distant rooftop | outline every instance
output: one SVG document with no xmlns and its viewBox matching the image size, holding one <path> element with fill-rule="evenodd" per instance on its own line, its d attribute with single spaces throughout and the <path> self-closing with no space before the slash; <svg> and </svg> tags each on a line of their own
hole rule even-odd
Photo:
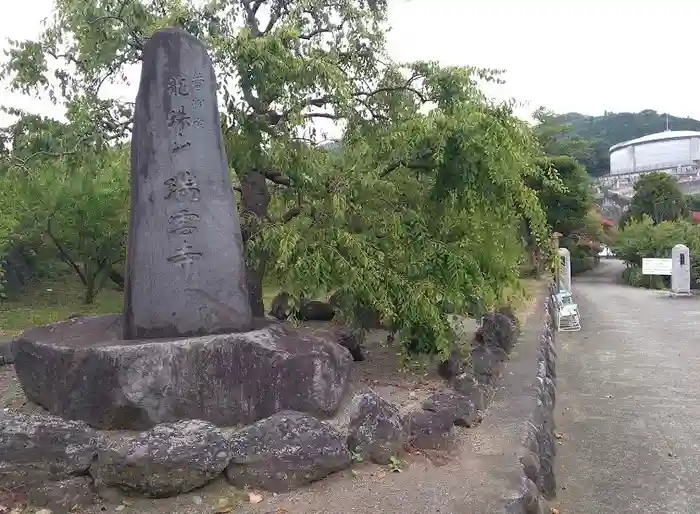
<svg viewBox="0 0 700 514">
<path fill-rule="evenodd" d="M 666 131 L 656 133 L 643 136 L 639 138 L 619 143 L 610 147 L 609 152 L 615 151 L 625 147 L 646 143 L 666 140 L 683 139 L 691 137 L 700 137 L 700 132 L 698 131 L 683 130 L 675 131 L 668 130 Z"/>
</svg>

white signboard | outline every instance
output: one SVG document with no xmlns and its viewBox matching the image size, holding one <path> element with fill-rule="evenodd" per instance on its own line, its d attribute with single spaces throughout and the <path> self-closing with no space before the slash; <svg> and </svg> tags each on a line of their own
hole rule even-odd
<svg viewBox="0 0 700 514">
<path fill-rule="evenodd" d="M 665 275 L 669 276 L 672 275 L 672 259 L 668 258 L 643 258 L 642 263 L 642 271 L 643 275 Z"/>
</svg>

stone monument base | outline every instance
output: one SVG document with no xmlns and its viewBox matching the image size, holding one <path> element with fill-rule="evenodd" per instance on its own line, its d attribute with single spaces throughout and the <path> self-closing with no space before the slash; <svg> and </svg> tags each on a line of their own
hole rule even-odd
<svg viewBox="0 0 700 514">
<path fill-rule="evenodd" d="M 15 343 L 15 367 L 18 378 L 29 400 L 64 418 L 83 421 L 96 428 L 144 430 L 160 423 L 189 419 L 201 419 L 222 427 L 249 424 L 283 410 L 294 410 L 322 417 L 332 416 L 340 406 L 347 389 L 352 360 L 348 351 L 331 340 L 308 334 L 268 320 L 258 320 L 257 325 L 248 332 L 179 339 L 121 340 L 122 320 L 120 315 L 81 318 L 27 330 Z"/>
</svg>

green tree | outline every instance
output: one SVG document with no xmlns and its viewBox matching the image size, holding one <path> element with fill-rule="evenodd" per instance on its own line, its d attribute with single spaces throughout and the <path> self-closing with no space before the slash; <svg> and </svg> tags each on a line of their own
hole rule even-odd
<svg viewBox="0 0 700 514">
<path fill-rule="evenodd" d="M 348 292 L 357 302 L 376 309 L 403 334 L 409 351 L 450 351 L 450 329 L 443 314 L 446 303 L 462 309 L 477 294 L 494 306 L 506 286 L 516 284 L 523 251 L 517 232 L 525 222 L 536 243 L 548 248 L 547 222 L 535 193 L 526 183 L 543 172 L 535 163 L 540 151 L 530 129 L 513 115 L 512 105 L 491 103 L 479 89 L 482 81 L 499 81 L 496 70 L 442 67 L 432 63 L 392 64 L 385 52 L 386 2 L 359 0 L 212 0 L 205 2 L 146 0 L 134 1 L 58 0 L 53 23 L 36 41 L 14 42 L 4 70 L 14 88 L 27 93 L 45 90 L 66 103 L 71 131 L 90 153 L 128 134 L 131 118 L 130 104 L 99 96 L 102 83 L 119 79 L 126 65 L 140 62 L 144 39 L 159 28 L 172 25 L 183 27 L 207 43 L 219 74 L 222 123 L 231 169 L 235 173 L 247 256 L 251 304 L 256 315 L 263 314 L 262 285 L 266 276 L 303 297 L 331 291 Z M 322 145 L 326 138 L 312 121 L 321 119 L 342 123 L 346 129 L 338 150 L 330 151 Z M 59 68 L 54 81 L 48 67 Z"/>
<path fill-rule="evenodd" d="M 576 134 L 572 125 L 561 122 L 560 118 L 553 112 L 543 107 L 539 107 L 532 115 L 536 122 L 534 127 L 534 131 L 537 138 L 546 154 L 552 156 L 567 156 L 581 163 L 590 163 L 594 158 L 594 150 L 593 141 L 583 138 Z"/>
<path fill-rule="evenodd" d="M 536 190 L 547 216 L 547 221 L 554 231 L 566 236 L 584 227 L 587 222 L 586 218 L 593 206 L 593 198 L 590 179 L 585 169 L 572 157 L 560 155 L 540 160 L 539 164 L 542 169 L 556 176 L 560 181 L 544 180 L 540 179 L 538 183 L 533 183 L 532 187 Z M 546 176 L 543 172 L 542 176 Z"/>
<path fill-rule="evenodd" d="M 29 240 L 33 249 L 38 251 L 42 241 L 48 243 L 48 248 L 73 270 L 85 288 L 85 303 L 92 303 L 110 275 L 112 267 L 123 261 L 125 252 L 128 206 L 128 152 L 124 149 L 117 148 L 106 151 L 100 156 L 92 154 L 76 169 L 75 160 L 71 158 L 71 167 L 67 166 L 66 158 L 38 160 L 30 167 L 14 163 L 4 178 L 13 197 L 9 203 L 18 215 L 10 242 L 15 244 Z"/>
<path fill-rule="evenodd" d="M 631 217 L 640 220 L 646 215 L 650 217 L 655 224 L 663 221 L 676 220 L 687 214 L 687 207 L 684 196 L 679 187 L 677 179 L 668 173 L 660 172 L 654 172 L 643 175 L 634 185 L 634 195 L 630 207 Z"/>
</svg>

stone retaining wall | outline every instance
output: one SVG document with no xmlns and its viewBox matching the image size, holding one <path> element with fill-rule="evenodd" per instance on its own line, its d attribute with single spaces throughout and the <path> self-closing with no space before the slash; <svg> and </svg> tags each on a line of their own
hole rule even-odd
<svg viewBox="0 0 700 514">
<path fill-rule="evenodd" d="M 536 371 L 536 379 L 533 383 L 534 409 L 527 423 L 520 460 L 522 466 L 521 487 L 519 494 L 506 505 L 505 512 L 509 514 L 541 514 L 551 512 L 547 502 L 554 499 L 556 495 L 556 484 L 554 464 L 557 443 L 556 439 L 554 414 L 556 391 L 556 329 L 554 323 L 555 307 L 551 297 L 555 290 L 550 288 L 545 303 L 545 312 L 539 339 L 539 352 Z"/>
</svg>

